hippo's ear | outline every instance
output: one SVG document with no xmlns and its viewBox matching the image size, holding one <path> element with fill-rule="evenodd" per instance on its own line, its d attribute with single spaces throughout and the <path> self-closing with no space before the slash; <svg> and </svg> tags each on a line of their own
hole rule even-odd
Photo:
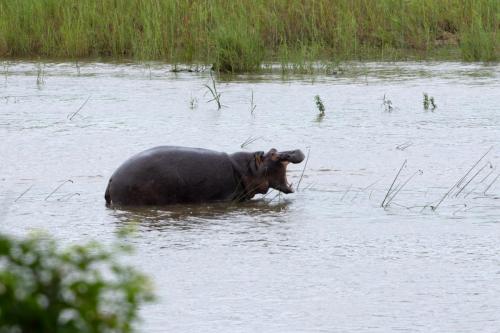
<svg viewBox="0 0 500 333">
<path fill-rule="evenodd" d="M 275 148 L 271 148 L 266 155 L 266 158 L 268 158 L 273 161 L 279 161 L 279 156 L 278 152 Z"/>
<path fill-rule="evenodd" d="M 262 165 L 264 156 L 264 152 L 262 151 L 257 151 L 259 152 L 255 152 L 254 155 L 255 165 L 257 169 Z"/>
</svg>

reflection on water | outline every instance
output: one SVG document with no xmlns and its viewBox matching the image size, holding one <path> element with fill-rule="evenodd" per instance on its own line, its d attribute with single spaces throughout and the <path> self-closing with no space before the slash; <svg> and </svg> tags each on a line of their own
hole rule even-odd
<svg viewBox="0 0 500 333">
<path fill-rule="evenodd" d="M 290 202 L 286 200 L 274 203 L 263 199 L 239 203 L 214 203 L 194 205 L 185 204 L 162 207 L 122 207 L 114 209 L 113 215 L 120 223 L 125 225 L 130 224 L 138 226 L 142 229 L 147 230 L 162 230 L 171 228 L 184 230 L 204 228 L 212 222 L 229 221 L 236 220 L 241 217 L 276 218 L 286 216 L 287 212 L 287 208 Z"/>
<path fill-rule="evenodd" d="M 0 199 L 1 231 L 21 235 L 40 228 L 65 242 L 77 243 L 93 239 L 110 242 L 120 227 L 134 225 L 138 231 L 128 239 L 138 249 L 131 262 L 154 277 L 159 303 L 143 308 L 142 332 L 317 332 L 385 332 L 389 331 L 496 332 L 500 324 L 500 287 L 498 263 L 500 259 L 500 145 L 500 68 L 495 64 L 429 63 L 350 63 L 327 75 L 282 75 L 278 66 L 269 74 L 251 74 L 220 78 L 216 83 L 224 108 L 219 111 L 207 95 L 208 71 L 171 73 L 171 67 L 160 63 L 138 64 L 72 63 L 45 63 L 43 83 L 37 83 L 37 64 L 30 62 L 4 62 L 0 74 Z M 103 196 L 109 176 L 128 156 L 157 145 L 177 145 L 208 148 L 225 152 L 300 149 L 311 152 L 302 177 L 304 164 L 289 166 L 288 180 L 301 186 L 295 194 L 277 196 L 275 191 L 250 202 L 141 208 L 106 208 Z M 423 93 L 434 97 L 438 108 L 431 113 L 423 108 Z M 325 116 L 319 120 L 314 98 L 318 94 L 325 105 Z M 383 102 L 389 100 L 394 109 L 386 113 Z"/>
</svg>

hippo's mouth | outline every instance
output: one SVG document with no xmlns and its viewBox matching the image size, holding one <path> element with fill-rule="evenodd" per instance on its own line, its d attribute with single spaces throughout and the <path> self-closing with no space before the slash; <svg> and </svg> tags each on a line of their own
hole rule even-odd
<svg viewBox="0 0 500 333">
<path fill-rule="evenodd" d="M 292 183 L 288 182 L 287 175 L 286 176 L 287 167 L 289 163 L 288 161 L 282 161 L 281 163 L 283 167 L 283 174 L 281 182 L 277 188 L 277 190 L 278 190 L 286 194 L 292 193 L 294 192 L 293 185 Z"/>
</svg>

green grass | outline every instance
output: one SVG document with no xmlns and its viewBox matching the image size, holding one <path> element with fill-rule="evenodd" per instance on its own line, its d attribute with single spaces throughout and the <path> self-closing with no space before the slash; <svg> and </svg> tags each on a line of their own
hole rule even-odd
<svg viewBox="0 0 500 333">
<path fill-rule="evenodd" d="M 436 59 L 475 61 L 497 61 L 500 57 L 500 1 L 495 0 L 232 0 L 37 0 L 0 0 L 0 57 L 84 58 L 107 57 L 115 59 L 160 60 L 176 63 L 199 63 L 214 64 L 217 70 L 238 72 L 259 70 L 263 62 L 278 62 L 286 69 L 307 70 L 312 61 L 335 62 L 342 60 L 377 60 Z"/>
</svg>

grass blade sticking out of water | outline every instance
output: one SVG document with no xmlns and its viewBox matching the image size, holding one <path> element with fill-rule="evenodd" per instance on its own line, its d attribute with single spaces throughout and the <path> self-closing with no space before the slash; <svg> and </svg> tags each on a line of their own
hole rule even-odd
<svg viewBox="0 0 500 333">
<path fill-rule="evenodd" d="M 57 201 L 70 201 L 68 200 L 75 196 L 80 196 L 80 193 L 76 192 L 74 193 L 70 193 L 66 195 L 65 195 L 62 197 L 57 199 Z M 66 200 L 63 200 L 64 199 Z"/>
<path fill-rule="evenodd" d="M 413 143 L 409 141 L 407 142 L 405 142 L 397 146 L 396 147 L 397 150 L 399 150 L 403 151 L 407 149 L 408 148 L 413 145 Z"/>
<path fill-rule="evenodd" d="M 251 92 L 250 109 L 251 114 L 253 115 L 255 110 L 257 106 L 254 102 L 254 93 L 252 88 Z"/>
<path fill-rule="evenodd" d="M 262 138 L 262 136 L 257 137 L 253 137 L 251 136 L 247 138 L 240 146 L 242 148 L 244 148 L 250 144 Z"/>
<path fill-rule="evenodd" d="M 489 184 L 483 193 L 485 196 L 487 192 L 500 177 L 500 174 L 498 174 L 494 180 Z"/>
<path fill-rule="evenodd" d="M 56 187 L 44 200 L 46 201 L 58 190 L 65 184 L 69 182 L 72 183 L 74 182 L 70 179 L 69 179 L 67 180 L 66 180 Z"/>
<path fill-rule="evenodd" d="M 386 208 L 386 201 L 391 193 L 392 190 L 396 181 L 398 178 L 402 170 L 406 165 L 407 164 L 407 160 L 405 160 L 401 166 L 395 177 L 388 190 L 381 204 L 382 209 L 383 208 Z"/>
<path fill-rule="evenodd" d="M 190 98 L 189 107 L 192 110 L 196 109 L 198 105 L 198 101 L 196 97 L 191 96 Z"/>
<path fill-rule="evenodd" d="M 206 103 L 208 103 L 214 101 L 216 101 L 218 109 L 219 111 L 223 106 L 220 101 L 221 93 L 218 92 L 217 89 L 216 85 L 215 80 L 213 77 L 212 72 L 210 72 L 210 75 L 212 86 L 211 88 L 208 84 L 204 84 L 204 86 L 208 89 L 211 94 L 213 98 Z"/>
<path fill-rule="evenodd" d="M 70 121 L 80 112 L 87 103 L 89 100 L 91 96 L 89 95 L 88 97 L 82 105 L 68 118 Z"/>
<path fill-rule="evenodd" d="M 484 181 L 490 177 L 490 175 L 494 173 L 496 169 L 496 165 L 495 167 L 492 167 L 489 173 L 484 177 L 483 177 L 479 183 L 484 183 Z"/>
<path fill-rule="evenodd" d="M 388 207 L 396 196 L 417 174 L 422 175 L 423 173 L 423 171 L 422 170 L 418 170 L 412 175 L 399 187 L 395 190 L 393 195 L 388 198 L 385 204 L 385 207 Z"/>
<path fill-rule="evenodd" d="M 435 206 L 430 206 L 433 211 L 437 210 L 437 209 L 446 198 L 451 194 L 454 189 L 459 188 L 466 178 L 472 171 L 484 158 L 493 148 L 493 145 L 487 152 L 483 154 L 479 160 L 465 173 L 465 175 L 460 178 L 444 195 Z"/>
<path fill-rule="evenodd" d="M 492 167 L 491 169 L 486 176 L 485 176 L 477 183 L 475 187 L 468 192 L 464 197 L 465 198 L 466 198 L 473 193 L 478 188 L 480 184 L 482 184 L 496 171 L 496 167 Z M 485 195 L 484 191 L 483 190 L 483 195 Z"/>
<path fill-rule="evenodd" d="M 475 178 L 488 166 L 490 166 L 490 168 L 493 168 L 492 164 L 489 162 L 486 164 L 477 171 L 460 189 L 455 195 L 455 199 Z"/>
<path fill-rule="evenodd" d="M 472 166 L 460 180 L 456 183 L 454 187 L 459 188 L 461 184 L 465 181 L 466 178 L 472 171 L 484 158 L 493 148 L 493 145 L 487 152 L 483 154 L 479 160 Z"/>
<path fill-rule="evenodd" d="M 34 185 L 32 185 L 30 186 L 15 199 L 14 202 L 16 202 L 24 196 Z"/>
<path fill-rule="evenodd" d="M 304 175 L 305 170 L 307 166 L 310 154 L 310 148 L 308 148 L 308 151 L 306 159 L 303 170 L 302 171 L 299 181 L 297 185 L 297 191 L 298 193 L 299 189 L 302 179 Z"/>
<path fill-rule="evenodd" d="M 42 63 L 38 62 L 37 65 L 37 78 L 36 83 L 39 88 L 45 83 L 44 75 L 45 76 L 44 70 L 44 66 Z"/>
</svg>

